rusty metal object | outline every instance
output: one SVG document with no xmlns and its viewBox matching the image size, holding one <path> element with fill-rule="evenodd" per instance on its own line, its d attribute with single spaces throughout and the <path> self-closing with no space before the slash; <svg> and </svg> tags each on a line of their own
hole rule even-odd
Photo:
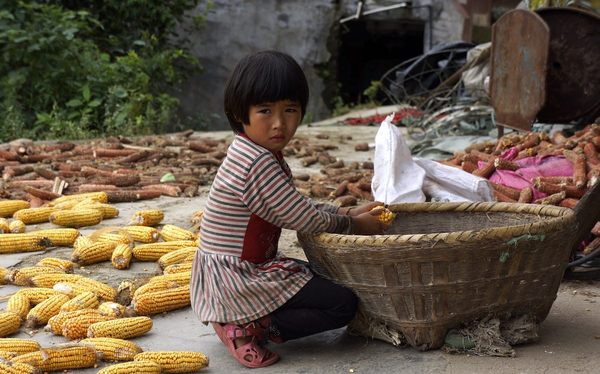
<svg viewBox="0 0 600 374">
<path fill-rule="evenodd" d="M 600 48 L 600 15 L 574 8 L 542 8 L 536 12 L 550 28 L 550 43 L 548 67 L 546 82 L 546 103 L 538 114 L 538 120 L 544 122 L 567 122 L 588 116 L 592 119 L 600 114 Z"/>
<path fill-rule="evenodd" d="M 547 65 L 549 51 L 550 29 L 538 14 L 529 11 L 520 9 L 515 9 L 502 16 L 494 25 L 492 31 L 491 74 L 490 87 L 491 101 L 496 113 L 496 121 L 499 125 L 529 131 L 533 122 L 546 101 L 546 87 Z"/>
</svg>

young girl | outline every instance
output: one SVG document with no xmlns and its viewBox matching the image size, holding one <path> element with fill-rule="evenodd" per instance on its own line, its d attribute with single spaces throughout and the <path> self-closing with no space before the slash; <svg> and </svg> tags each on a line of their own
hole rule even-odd
<svg viewBox="0 0 600 374">
<path fill-rule="evenodd" d="M 277 254 L 277 247 L 282 228 L 312 233 L 325 232 L 367 235 L 381 233 L 383 228 L 378 218 L 381 203 L 372 203 L 349 209 L 326 205 L 316 205 L 296 191 L 289 168 L 280 152 L 291 140 L 304 116 L 308 99 L 308 85 L 300 66 L 288 55 L 273 51 L 263 51 L 245 57 L 236 66 L 226 86 L 224 103 L 226 115 L 236 136 L 212 184 L 200 229 L 200 247 L 194 259 L 191 283 L 192 307 L 202 322 L 211 322 L 217 334 L 234 358 L 243 365 L 251 368 L 268 366 L 276 362 L 280 357 L 263 346 L 267 340 L 278 343 L 345 326 L 355 316 L 357 297 L 348 289 L 315 275 L 303 263 Z"/>
</svg>

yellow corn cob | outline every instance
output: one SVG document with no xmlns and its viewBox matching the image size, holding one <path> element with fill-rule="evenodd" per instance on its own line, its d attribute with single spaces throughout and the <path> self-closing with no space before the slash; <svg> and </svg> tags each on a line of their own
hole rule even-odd
<svg viewBox="0 0 600 374">
<path fill-rule="evenodd" d="M 36 266 L 32 267 L 26 267 L 17 269 L 13 269 L 9 274 L 8 279 L 12 284 L 22 286 L 32 286 L 32 278 L 38 275 L 43 274 L 64 274 L 64 271 L 56 268 L 50 267 L 39 267 Z"/>
<path fill-rule="evenodd" d="M 101 300 L 108 301 L 115 301 L 117 294 L 115 289 L 105 283 L 88 278 L 83 277 L 75 282 L 75 285 L 85 287 L 89 291 L 94 292 Z"/>
<path fill-rule="evenodd" d="M 140 210 L 135 212 L 131 220 L 131 224 L 134 225 L 151 226 L 155 226 L 159 224 L 164 218 L 164 213 L 160 210 Z"/>
<path fill-rule="evenodd" d="M 32 233 L 20 233 L 16 234 L 0 234 L 0 254 L 5 254 L 22 252 L 41 251 L 51 245 L 50 241 L 45 237 Z"/>
<path fill-rule="evenodd" d="M 162 227 L 160 234 L 163 240 L 167 242 L 174 241 L 188 240 L 195 241 L 198 236 L 194 233 L 190 231 L 171 224 L 167 224 Z"/>
<path fill-rule="evenodd" d="M 13 214 L 13 218 L 18 219 L 27 224 L 34 224 L 39 223 L 48 222 L 50 215 L 56 210 L 51 207 L 38 207 L 36 208 L 32 208 L 22 209 L 17 211 Z"/>
<path fill-rule="evenodd" d="M 0 217 L 10 217 L 16 212 L 20 210 L 30 208 L 30 204 L 28 201 L 20 200 L 2 200 L 0 203 Z"/>
<path fill-rule="evenodd" d="M 122 270 L 129 268 L 133 253 L 131 248 L 129 244 L 120 244 L 115 247 L 112 253 L 111 262 L 113 266 L 117 269 Z"/>
<path fill-rule="evenodd" d="M 106 367 L 100 370 L 97 374 L 129 374 L 133 373 L 140 374 L 161 374 L 161 366 L 155 362 L 147 361 L 135 361 L 133 362 L 127 362 L 119 364 Z"/>
<path fill-rule="evenodd" d="M 102 353 L 102 361 L 132 361 L 136 354 L 142 353 L 142 349 L 136 344 L 127 340 L 111 338 L 88 338 L 80 341 L 79 344 L 86 345 L 93 347 L 97 351 Z M 138 373 L 134 371 L 130 373 Z"/>
<path fill-rule="evenodd" d="M 74 297 L 66 303 L 61 306 L 60 312 L 66 312 L 90 308 L 93 309 L 97 308 L 100 304 L 100 303 L 95 293 L 87 291 L 89 292 L 84 292 Z"/>
<path fill-rule="evenodd" d="M 104 302 L 98 307 L 98 311 L 103 315 L 115 318 L 121 318 L 125 316 L 126 310 L 125 306 L 115 302 Z"/>
<path fill-rule="evenodd" d="M 147 283 L 137 288 L 133 294 L 133 298 L 136 298 L 143 294 L 147 293 L 171 289 L 180 287 L 180 283 L 173 281 L 161 280 L 150 283 Z"/>
<path fill-rule="evenodd" d="M 48 288 L 52 288 L 56 283 L 63 282 L 74 282 L 83 277 L 77 274 L 64 274 L 41 274 L 35 276 L 31 279 L 33 286 L 37 287 Z"/>
<path fill-rule="evenodd" d="M 88 209 L 94 209 L 100 211 L 102 214 L 103 219 L 108 219 L 116 217 L 119 215 L 119 210 L 115 207 L 109 204 L 102 203 L 98 202 L 90 202 L 84 201 L 77 204 L 72 208 L 73 210 Z"/>
<path fill-rule="evenodd" d="M 14 333 L 18 332 L 21 325 L 21 318 L 17 314 L 9 312 L 0 312 L 0 338 L 10 335 Z"/>
<path fill-rule="evenodd" d="M 52 213 L 49 217 L 49 221 L 54 224 L 61 226 L 75 228 L 98 225 L 102 220 L 103 215 L 99 210 L 83 208 L 76 210 L 58 210 Z"/>
<path fill-rule="evenodd" d="M 76 250 L 89 246 L 95 243 L 95 242 L 91 237 L 87 236 L 79 236 L 75 241 L 73 245 L 73 249 Z"/>
<path fill-rule="evenodd" d="M 89 199 L 93 201 L 97 201 L 103 203 L 108 203 L 108 195 L 104 192 L 90 192 L 88 193 L 84 193 L 71 195 L 67 195 L 59 197 L 55 199 L 48 203 L 49 206 L 53 206 L 67 201 L 71 202 L 75 201 L 80 202 L 84 200 Z"/>
<path fill-rule="evenodd" d="M 382 222 L 385 226 L 389 226 L 394 221 L 395 215 L 392 211 L 385 207 L 378 217 L 380 222 Z M 379 207 L 376 207 L 372 209 L 379 209 Z"/>
<path fill-rule="evenodd" d="M 86 292 L 90 292 L 89 288 L 85 286 L 77 285 L 74 280 L 73 282 L 58 282 L 53 286 L 53 290 L 58 291 L 62 294 L 65 294 L 71 298 Z"/>
<path fill-rule="evenodd" d="M 190 261 L 186 262 L 184 262 L 177 264 L 171 265 L 169 266 L 164 269 L 163 274 L 171 274 L 191 271 L 193 263 Z"/>
<path fill-rule="evenodd" d="M 62 335 L 62 331 L 64 323 L 68 320 L 74 318 L 79 317 L 83 317 L 98 316 L 102 314 L 96 309 L 82 309 L 78 310 L 69 312 L 62 312 L 50 318 L 46 327 L 45 326 L 45 330 L 51 332 L 56 335 Z"/>
<path fill-rule="evenodd" d="M 5 268 L 0 266 L 0 285 L 6 284 L 8 281 L 7 277 L 9 273 L 9 270 Z"/>
<path fill-rule="evenodd" d="M 70 340 L 81 339 L 86 337 L 89 326 L 95 323 L 108 321 L 114 318 L 100 314 L 91 314 L 87 315 L 79 316 L 70 318 L 63 322 L 62 329 L 62 335 L 66 338 Z"/>
<path fill-rule="evenodd" d="M 72 228 L 58 228 L 56 229 L 47 229 L 34 231 L 33 234 L 39 235 L 46 238 L 51 242 L 53 246 L 59 246 L 72 247 L 80 234 L 79 230 Z"/>
<path fill-rule="evenodd" d="M 0 218 L 0 233 L 11 233 L 10 228 L 10 226 L 8 220 L 4 218 Z"/>
<path fill-rule="evenodd" d="M 162 270 L 168 266 L 183 262 L 187 258 L 191 255 L 194 256 L 198 248 L 195 246 L 191 246 L 189 247 L 185 247 L 166 254 L 162 256 L 158 259 L 158 263 Z"/>
<path fill-rule="evenodd" d="M 136 355 L 134 361 L 150 361 L 158 363 L 161 367 L 163 373 L 191 373 L 196 372 L 209 365 L 208 357 L 204 354 L 199 352 L 185 351 L 154 351 L 152 352 L 143 352 Z"/>
<path fill-rule="evenodd" d="M 61 293 L 50 288 L 43 288 L 36 287 L 32 288 L 26 288 L 19 290 L 16 294 L 24 295 L 29 301 L 31 305 L 36 305 L 42 302 L 52 296 L 60 295 Z"/>
<path fill-rule="evenodd" d="M 187 272 L 177 273 L 158 276 L 157 276 L 150 278 L 149 283 L 153 283 L 157 282 L 168 281 L 166 282 L 172 281 L 177 283 L 182 286 L 185 285 L 189 284 L 191 277 L 191 272 Z"/>
<path fill-rule="evenodd" d="M 126 226 L 121 228 L 130 235 L 135 241 L 145 243 L 152 243 L 156 242 L 159 238 L 159 233 L 157 229 L 152 227 L 140 226 Z"/>
<path fill-rule="evenodd" d="M 8 361 L 0 361 L 0 372 L 4 374 L 38 374 L 42 371 L 28 364 Z"/>
<path fill-rule="evenodd" d="M 132 302 L 135 312 L 139 315 L 151 315 L 170 311 L 186 307 L 190 305 L 190 289 L 189 285 L 160 291 L 143 293 L 137 297 L 134 297 Z"/>
<path fill-rule="evenodd" d="M 73 250 L 71 258 L 72 261 L 81 265 L 88 265 L 106 261 L 109 261 L 117 243 L 105 242 L 96 242 L 91 245 L 85 247 L 81 247 Z"/>
<path fill-rule="evenodd" d="M 39 351 L 27 353 L 13 358 L 12 362 L 26 363 L 35 367 L 45 372 L 56 371 L 61 371 L 73 369 L 80 369 L 94 367 L 97 363 L 96 351 L 92 348 L 87 346 L 67 346 L 69 347 L 44 348 Z"/>
<path fill-rule="evenodd" d="M 36 351 L 40 349 L 40 345 L 37 341 L 30 339 L 6 338 L 2 338 L 0 341 L 0 350 L 5 351 L 9 351 L 18 355 L 22 354 Z"/>
<path fill-rule="evenodd" d="M 20 293 L 14 293 L 9 299 L 6 306 L 6 311 L 16 314 L 22 319 L 20 320 L 25 320 L 30 310 L 31 305 L 29 300 L 24 294 Z M 1 346 L 0 350 L 2 350 Z"/>
<path fill-rule="evenodd" d="M 12 233 L 24 233 L 26 229 L 24 222 L 20 220 L 16 219 L 12 221 L 11 221 L 9 225 L 9 231 Z"/>
<path fill-rule="evenodd" d="M 2 364 L 3 360 L 8 361 L 17 355 L 17 354 L 13 352 L 9 352 L 0 350 L 0 364 L 1 362 Z M 3 366 L 0 366 L 0 370 L 2 367 Z"/>
<path fill-rule="evenodd" d="M 125 232 L 114 233 L 108 232 L 103 233 L 95 233 L 90 235 L 90 237 L 93 241 L 100 242 L 109 242 L 119 244 L 129 244 L 133 243 L 133 239 L 130 235 Z"/>
<path fill-rule="evenodd" d="M 175 241 L 144 244 L 139 245 L 133 248 L 133 255 L 137 260 L 142 261 L 157 261 L 161 257 L 166 254 L 182 248 L 193 246 L 195 242 L 188 240 L 182 240 L 180 241 Z"/>
<path fill-rule="evenodd" d="M 69 297 L 66 295 L 55 295 L 43 301 L 30 310 L 26 317 L 27 322 L 26 323 L 28 327 L 33 327 L 46 324 L 50 318 L 58 314 L 62 305 L 69 301 Z"/>
<path fill-rule="evenodd" d="M 68 260 L 58 258 L 48 257 L 40 260 L 35 266 L 41 266 L 50 267 L 54 268 L 59 269 L 66 273 L 73 273 L 74 267 L 74 263 Z"/>
<path fill-rule="evenodd" d="M 123 305 L 129 305 L 134 293 L 138 287 L 137 283 L 135 283 L 130 281 L 126 280 L 120 283 L 117 289 L 117 302 Z"/>
<path fill-rule="evenodd" d="M 98 337 L 109 337 L 123 339 L 128 339 L 143 335 L 152 329 L 152 320 L 148 317 L 132 317 L 130 318 L 122 318 L 93 324 L 89 326 L 87 336 L 91 338 Z"/>
</svg>

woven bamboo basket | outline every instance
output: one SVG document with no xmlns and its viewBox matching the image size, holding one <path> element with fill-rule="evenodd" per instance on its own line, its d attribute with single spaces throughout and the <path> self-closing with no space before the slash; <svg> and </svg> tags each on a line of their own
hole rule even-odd
<svg viewBox="0 0 600 374">
<path fill-rule="evenodd" d="M 555 206 L 511 203 L 412 203 L 389 206 L 397 215 L 386 235 L 368 236 L 344 235 L 323 233 L 318 235 L 298 234 L 299 240 L 314 271 L 323 276 L 352 289 L 360 299 L 358 315 L 366 316 L 371 325 L 377 323 L 401 334 L 410 345 L 422 351 L 441 347 L 448 330 L 465 322 L 492 315 L 532 315 L 539 323 L 545 319 L 554 301 L 577 234 L 577 216 L 572 210 Z M 373 336 L 372 331 L 365 330 L 360 333 Z"/>
</svg>

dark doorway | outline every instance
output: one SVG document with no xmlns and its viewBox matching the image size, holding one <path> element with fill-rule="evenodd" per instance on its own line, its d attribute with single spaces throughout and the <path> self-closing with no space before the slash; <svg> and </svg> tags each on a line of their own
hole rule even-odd
<svg viewBox="0 0 600 374">
<path fill-rule="evenodd" d="M 365 19 L 347 22 L 340 29 L 340 40 L 341 44 L 338 57 L 338 81 L 340 85 L 340 95 L 345 104 L 360 104 L 363 100 L 363 92 L 370 86 L 372 81 L 377 81 L 387 71 L 402 62 L 423 53 L 424 22 L 419 20 L 396 19 L 374 20 Z"/>
</svg>

